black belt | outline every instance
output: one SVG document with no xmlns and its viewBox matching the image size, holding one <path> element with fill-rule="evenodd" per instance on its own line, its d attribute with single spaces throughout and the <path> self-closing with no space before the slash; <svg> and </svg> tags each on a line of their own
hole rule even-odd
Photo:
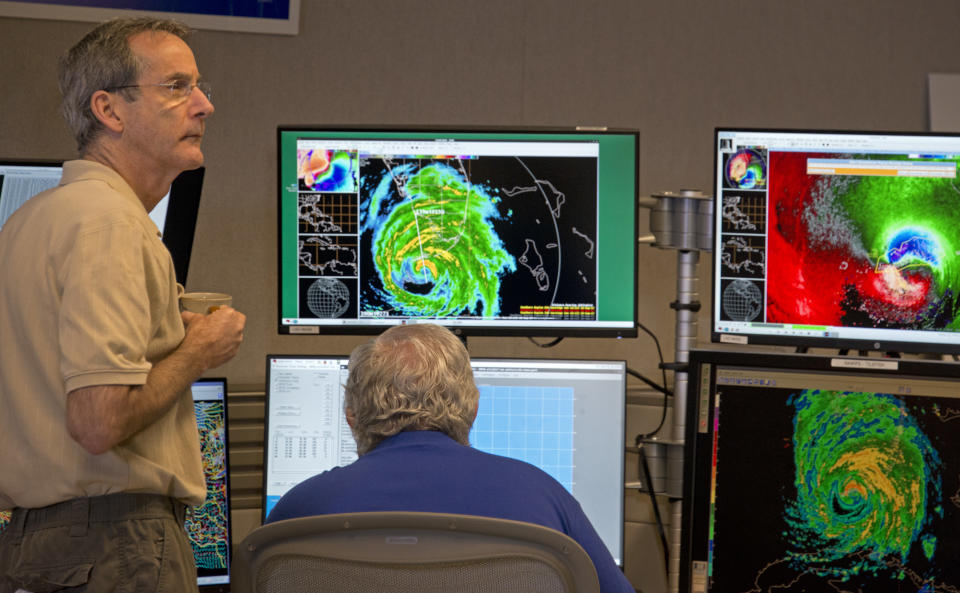
<svg viewBox="0 0 960 593">
<path fill-rule="evenodd" d="M 42 529 L 69 526 L 71 536 L 85 536 L 88 524 L 136 519 L 175 518 L 181 525 L 186 519 L 186 505 L 170 497 L 154 494 L 130 493 L 119 493 L 92 497 L 77 498 L 39 508 L 14 508 L 8 528 L 13 535 L 15 543 L 19 542 L 22 534 Z"/>
</svg>

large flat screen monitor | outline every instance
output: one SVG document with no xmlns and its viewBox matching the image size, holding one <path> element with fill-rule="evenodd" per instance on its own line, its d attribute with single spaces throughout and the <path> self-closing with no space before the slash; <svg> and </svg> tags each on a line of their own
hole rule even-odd
<svg viewBox="0 0 960 593">
<path fill-rule="evenodd" d="M 471 445 L 481 450 L 526 461 L 548 472 L 574 495 L 618 564 L 623 563 L 624 432 L 625 428 L 625 365 L 623 361 L 476 359 L 472 361 L 474 377 L 480 392 L 479 411 L 470 434 Z M 343 414 L 343 387 L 347 377 L 348 357 L 267 355 L 267 371 L 263 518 L 267 517 L 279 498 L 295 485 L 312 476 L 357 459 L 356 446 Z"/>
<path fill-rule="evenodd" d="M 636 336 L 636 206 L 638 175 L 638 133 L 634 131 L 403 129 L 338 129 L 285 126 L 278 128 L 279 333 L 379 333 L 388 325 L 426 320 L 444 325 L 463 335 Z"/>
<path fill-rule="evenodd" d="M 149 214 L 161 232 L 163 240 L 173 259 L 178 283 L 185 285 L 186 281 L 200 200 L 204 172 L 202 168 L 181 173 L 174 181 L 168 193 Z M 19 207 L 36 194 L 58 185 L 62 172 L 62 161 L 0 160 L 0 230 L 6 221 Z"/>
<path fill-rule="evenodd" d="M 712 340 L 727 343 L 758 343 L 914 352 L 960 352 L 960 180 L 956 171 L 960 160 L 960 135 L 717 129 L 715 140 L 715 232 Z"/>
<path fill-rule="evenodd" d="M 960 499 L 960 364 L 925 360 L 703 351 L 690 353 L 689 395 L 687 404 L 683 511 L 679 589 L 682 593 L 771 593 L 789 591 L 858 592 L 887 591 L 926 593 L 957 590 L 960 585 L 960 537 Z"/>
</svg>

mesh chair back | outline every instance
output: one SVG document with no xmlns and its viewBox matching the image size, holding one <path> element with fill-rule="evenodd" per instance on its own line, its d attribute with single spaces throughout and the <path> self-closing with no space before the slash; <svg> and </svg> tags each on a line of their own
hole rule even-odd
<svg viewBox="0 0 960 593">
<path fill-rule="evenodd" d="M 251 532 L 242 542 L 233 563 L 233 593 L 296 593 L 301 591 L 339 593 L 415 593 L 477 593 L 494 591 L 508 593 L 599 593 L 596 572 L 588 555 L 576 542 L 564 534 L 542 526 L 502 519 L 433 513 L 379 512 L 306 517 L 268 524 Z"/>
</svg>

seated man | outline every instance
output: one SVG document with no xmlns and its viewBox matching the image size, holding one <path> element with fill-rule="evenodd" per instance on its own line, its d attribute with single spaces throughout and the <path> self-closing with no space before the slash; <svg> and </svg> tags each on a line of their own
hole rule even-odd
<svg viewBox="0 0 960 593">
<path fill-rule="evenodd" d="M 435 325 L 418 324 L 395 326 L 352 352 L 345 392 L 345 414 L 357 444 L 359 459 L 350 465 L 332 469 L 302 482 L 281 498 L 268 517 L 268 522 L 302 516 L 365 511 L 420 511 L 497 517 L 538 524 L 563 532 L 577 541 L 594 561 L 602 592 L 634 592 L 573 496 L 550 475 L 528 463 L 483 452 L 469 447 L 468 436 L 477 413 L 479 397 L 466 348 L 448 329 Z"/>
</svg>

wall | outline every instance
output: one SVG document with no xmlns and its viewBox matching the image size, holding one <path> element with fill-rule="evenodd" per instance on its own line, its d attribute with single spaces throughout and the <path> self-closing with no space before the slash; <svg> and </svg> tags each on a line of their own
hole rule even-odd
<svg viewBox="0 0 960 593">
<path fill-rule="evenodd" d="M 200 31 L 194 40 L 202 73 L 214 86 L 215 113 L 205 142 L 208 170 L 188 288 L 229 291 L 249 317 L 246 342 L 236 359 L 220 370 L 236 383 L 262 383 L 266 352 L 348 353 L 361 337 L 280 337 L 276 331 L 276 207 L 275 126 L 281 123 L 346 124 L 608 125 L 641 129 L 641 194 L 692 187 L 709 189 L 713 127 L 719 125 L 914 130 L 926 129 L 926 72 L 957 70 L 960 40 L 955 32 L 960 6 L 947 0 L 909 4 L 896 1 L 779 3 L 743 0 L 718 3 L 548 0 L 468 2 L 369 0 L 362 2 L 304 0 L 299 36 Z M 0 78 L 7 82 L 0 98 L 0 156 L 69 158 L 74 148 L 56 112 L 55 58 L 91 26 L 85 23 L 0 18 Z M 473 355 L 626 357 L 630 366 L 649 376 L 658 376 L 653 342 L 643 335 L 635 340 L 568 339 L 546 353 L 525 339 L 470 338 Z M 676 255 L 641 245 L 639 263 L 640 319 L 660 337 L 666 356 L 672 358 Z M 709 254 L 700 259 L 704 291 L 709 274 Z"/>
</svg>

